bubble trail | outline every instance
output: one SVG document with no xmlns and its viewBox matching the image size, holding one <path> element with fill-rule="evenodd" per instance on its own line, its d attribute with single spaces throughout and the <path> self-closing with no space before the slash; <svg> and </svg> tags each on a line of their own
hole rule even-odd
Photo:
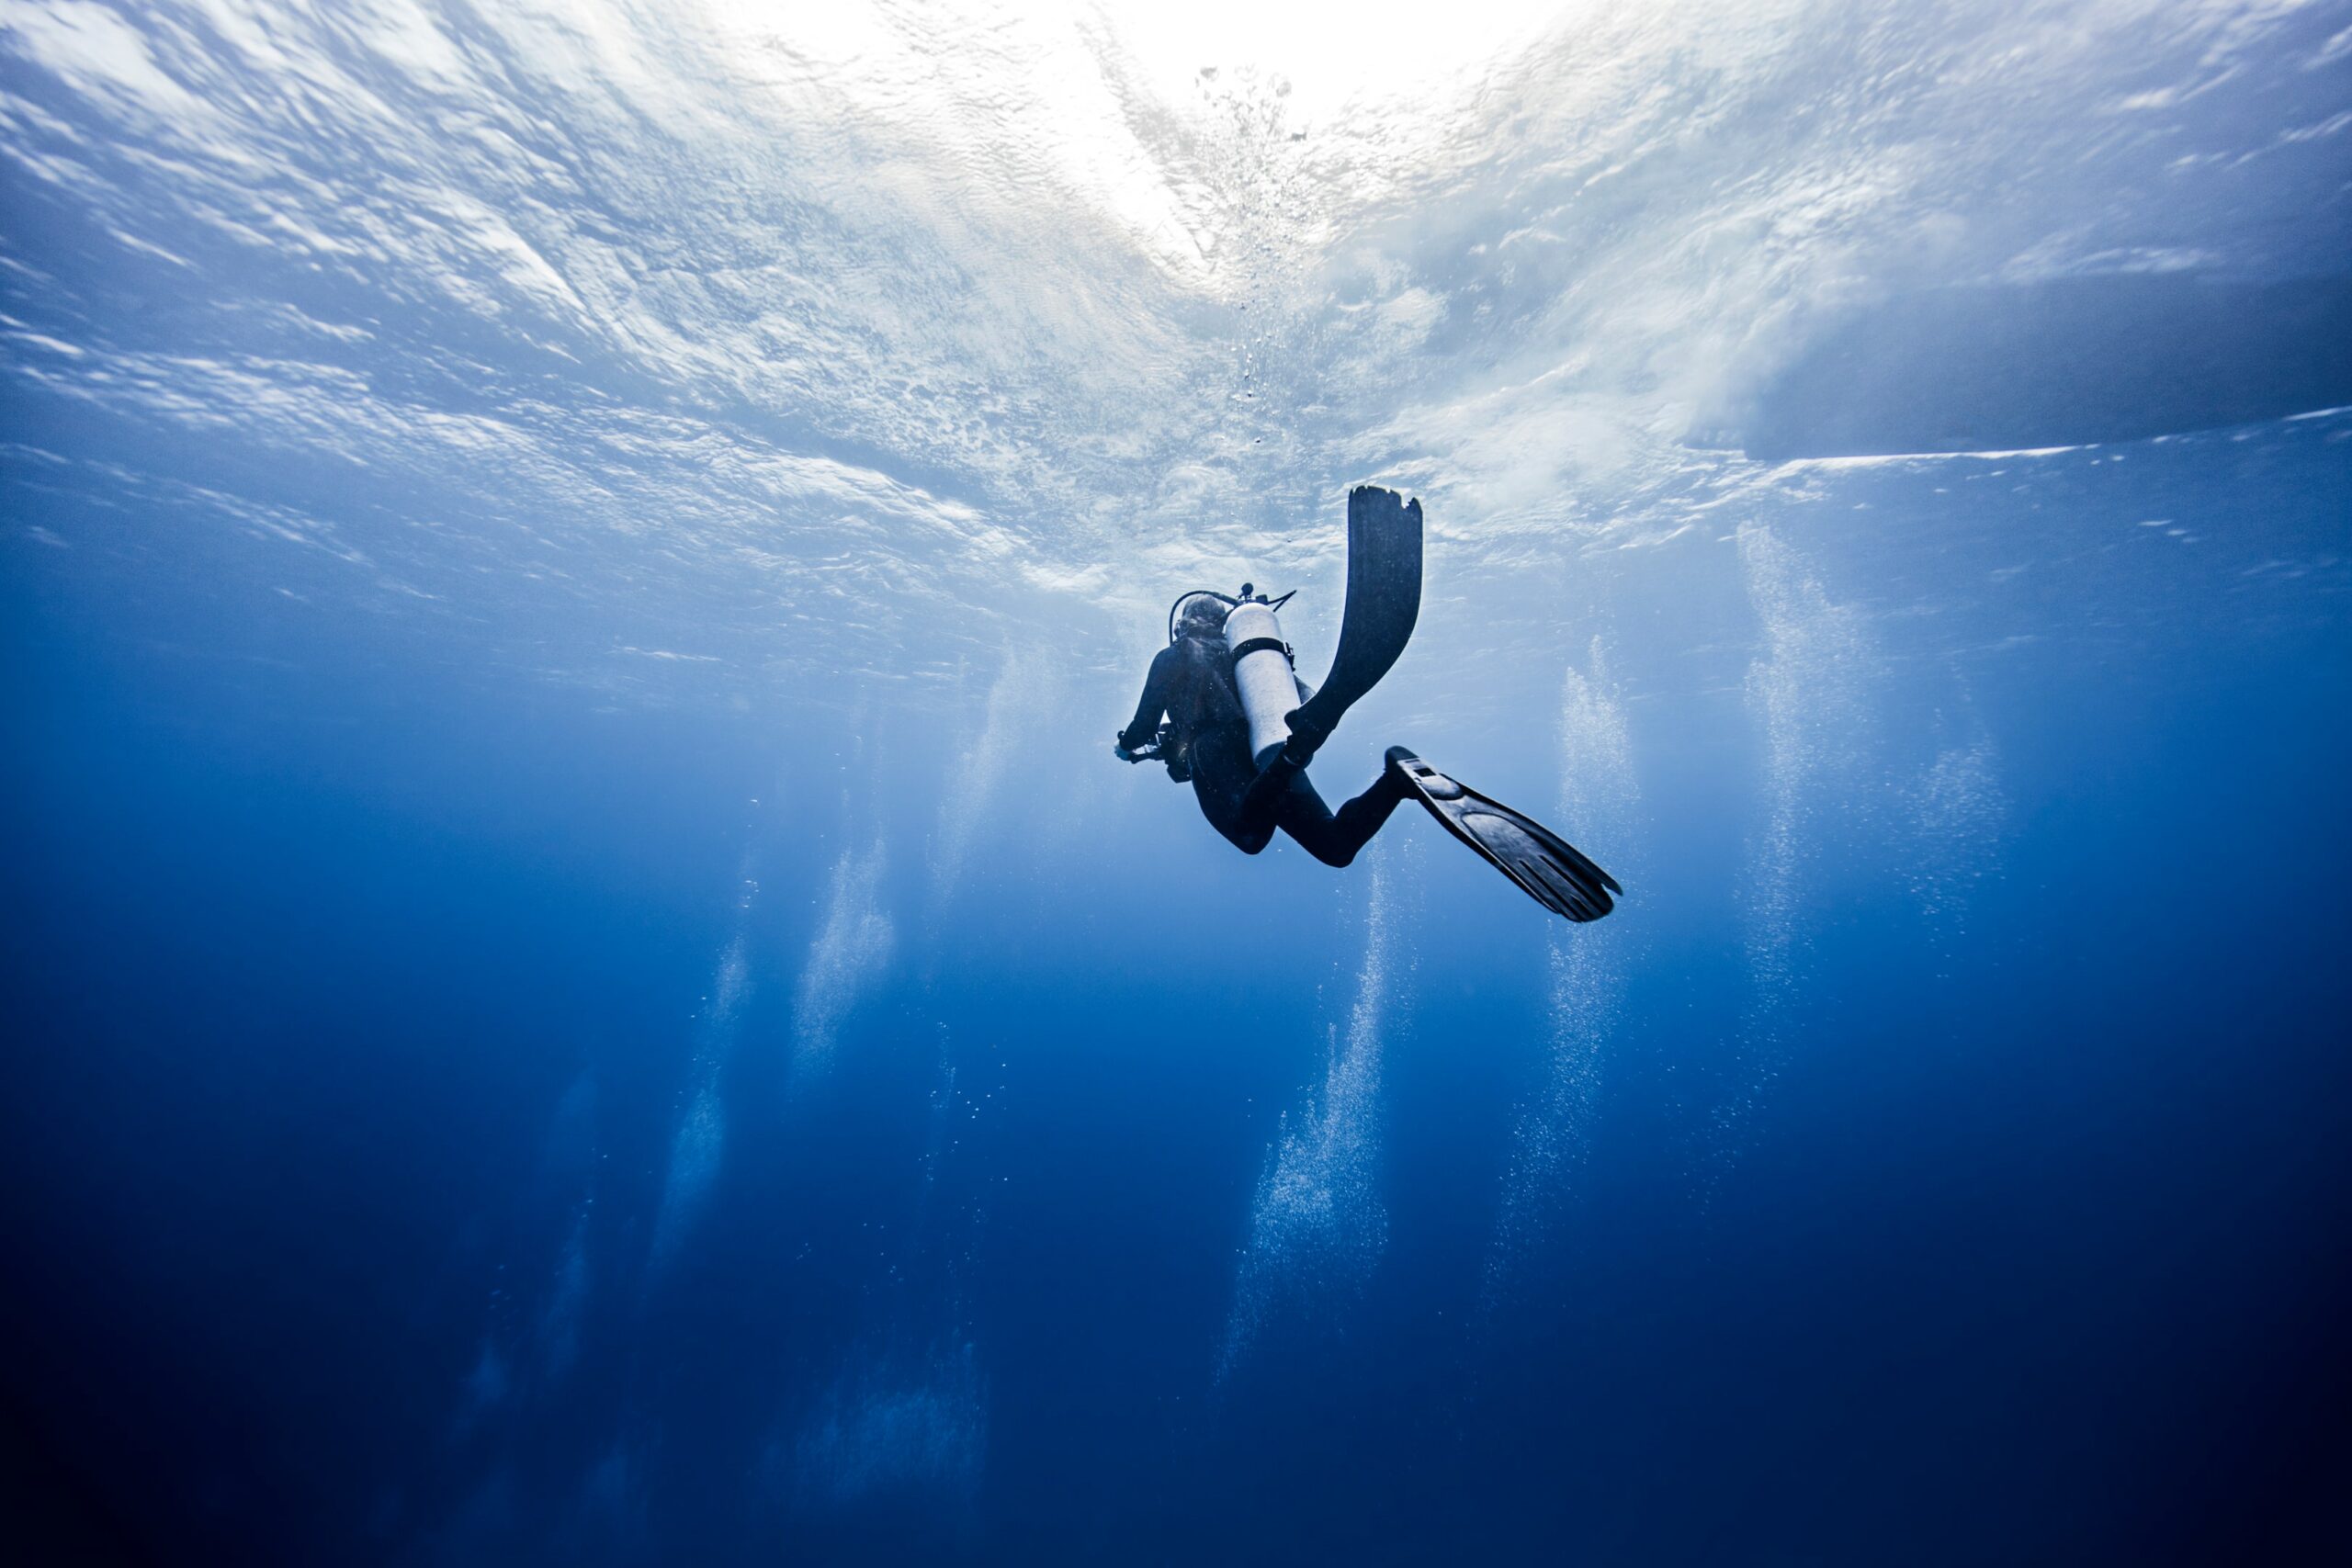
<svg viewBox="0 0 2352 1568">
<path fill-rule="evenodd" d="M 1565 1199 L 1574 1168 L 1584 1157 L 1601 1089 L 1603 1052 L 1619 1021 L 1629 967 L 1629 929 L 1622 912 L 1614 919 L 1555 933 L 1551 942 L 1548 1051 L 1543 1084 L 1515 1122 L 1499 1214 L 1483 1272 L 1478 1314 L 1488 1320 L 1502 1303 L 1512 1280 L 1541 1243 Z M 1586 671 L 1571 666 L 1564 676 L 1560 714 L 1560 810 L 1565 831 L 1612 865 L 1626 866 L 1637 839 L 1639 799 L 1629 728 L 1608 671 L 1604 644 L 1597 635 L 1590 643 Z"/>
<path fill-rule="evenodd" d="M 1343 1041 L 1334 1028 L 1321 1092 L 1282 1119 L 1270 1159 L 1254 1198 L 1249 1238 L 1238 1273 L 1235 1298 L 1219 1357 L 1216 1380 L 1225 1382 L 1275 1314 L 1288 1306 L 1336 1305 L 1362 1292 L 1385 1249 L 1388 1216 L 1376 1190 L 1383 1022 L 1390 994 L 1393 941 L 1387 872 L 1377 861 L 1373 867 L 1365 953 Z"/>
<path fill-rule="evenodd" d="M 961 879 L 982 821 L 1019 758 L 1024 731 L 1050 719 L 1055 685 L 1041 658 L 1032 649 L 1017 649 L 1010 653 L 988 694 L 980 729 L 971 747 L 958 758 L 945 787 L 940 815 L 933 869 L 933 900 L 942 903 L 951 897 Z"/>
<path fill-rule="evenodd" d="M 880 902 L 880 884 L 887 862 L 886 846 L 878 840 L 868 851 L 844 851 L 831 873 L 825 918 L 812 943 L 797 986 L 795 1007 L 794 1066 L 796 1077 L 824 1067 L 831 1055 L 840 1026 L 868 987 L 884 971 L 896 944 L 896 929 Z"/>
<path fill-rule="evenodd" d="M 1730 1066 L 1731 1081 L 1715 1106 L 1702 1186 L 1709 1190 L 1738 1158 L 1766 1086 L 1780 1071 L 1787 1052 L 1786 1014 L 1800 980 L 1804 943 L 1798 919 L 1804 871 L 1815 850 L 1814 824 L 1822 812 L 1824 792 L 1854 764 L 1870 722 L 1863 689 L 1871 657 L 1860 611 L 1832 601 L 1806 560 L 1760 524 L 1742 525 L 1736 538 L 1750 602 L 1760 624 L 1761 644 L 1747 672 L 1747 703 L 1762 733 L 1764 820 L 1750 850 L 1744 890 L 1745 943 L 1754 998 Z"/>
<path fill-rule="evenodd" d="M 684 1109 L 673 1139 L 651 1244 L 650 1265 L 657 1273 L 671 1263 L 707 1201 L 723 1154 L 725 1132 L 722 1077 L 734 1051 L 742 1010 L 752 989 L 749 976 L 747 919 L 751 898 L 748 892 L 739 910 L 739 926 L 721 955 L 708 1007 L 703 1017 L 689 1073 Z"/>
</svg>

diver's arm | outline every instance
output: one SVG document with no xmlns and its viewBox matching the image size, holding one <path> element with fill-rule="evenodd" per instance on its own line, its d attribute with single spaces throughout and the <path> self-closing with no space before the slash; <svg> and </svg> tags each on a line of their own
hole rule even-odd
<svg viewBox="0 0 2352 1568">
<path fill-rule="evenodd" d="M 1177 650 L 1172 647 L 1161 650 L 1154 659 L 1132 721 L 1118 734 L 1115 750 L 1127 761 L 1136 761 L 1128 753 L 1155 739 L 1160 718 L 1166 711 L 1177 673 Z"/>
</svg>

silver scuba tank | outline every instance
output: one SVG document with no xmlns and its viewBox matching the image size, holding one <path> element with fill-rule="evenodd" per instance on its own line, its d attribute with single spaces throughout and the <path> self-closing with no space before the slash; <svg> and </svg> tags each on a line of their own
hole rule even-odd
<svg viewBox="0 0 2352 1568">
<path fill-rule="evenodd" d="M 1262 599 L 1245 598 L 1231 610 L 1224 623 L 1224 637 L 1232 656 L 1235 680 L 1249 727 L 1250 750 L 1261 769 L 1290 739 L 1285 716 L 1299 706 L 1300 697 L 1288 649 L 1272 606 Z"/>
</svg>

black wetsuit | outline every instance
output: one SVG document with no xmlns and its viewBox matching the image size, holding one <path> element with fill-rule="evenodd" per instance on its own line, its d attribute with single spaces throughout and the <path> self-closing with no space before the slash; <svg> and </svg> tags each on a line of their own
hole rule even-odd
<svg viewBox="0 0 2352 1568">
<path fill-rule="evenodd" d="M 1344 867 L 1385 823 L 1408 787 L 1388 769 L 1372 787 L 1332 812 L 1301 770 L 1284 769 L 1253 792 L 1259 774 L 1250 753 L 1246 720 L 1223 642 L 1183 637 L 1155 657 L 1133 720 L 1121 734 L 1121 743 L 1131 750 L 1150 743 L 1164 712 L 1188 748 L 1192 781 L 1204 816 L 1227 839 L 1250 855 L 1262 852 L 1278 827 L 1323 863 Z"/>
</svg>

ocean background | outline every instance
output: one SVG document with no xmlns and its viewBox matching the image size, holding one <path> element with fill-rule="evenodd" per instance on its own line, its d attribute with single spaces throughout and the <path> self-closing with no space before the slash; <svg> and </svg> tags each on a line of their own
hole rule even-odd
<svg viewBox="0 0 2352 1568">
<path fill-rule="evenodd" d="M 0 1198 L 6 1529 L 32 1561 L 200 1562 L 2290 1563 L 2352 1551 L 2352 4 L 2142 2 L 1587 6 L 1469 14 L 693 4 L 0 0 L 0 626 L 6 667 Z M 1408 804 L 1351 869 L 1232 852 L 1162 773 L 1110 755 L 1179 591 L 1268 586 L 1312 680 L 1339 631 L 1347 486 L 1374 481 L 1423 501 L 1428 595 L 1413 648 L 1316 761 L 1327 797 L 1354 794 L 1396 742 L 1555 826 L 1625 885 L 1614 916 L 1575 928 L 1541 911 Z"/>
</svg>

